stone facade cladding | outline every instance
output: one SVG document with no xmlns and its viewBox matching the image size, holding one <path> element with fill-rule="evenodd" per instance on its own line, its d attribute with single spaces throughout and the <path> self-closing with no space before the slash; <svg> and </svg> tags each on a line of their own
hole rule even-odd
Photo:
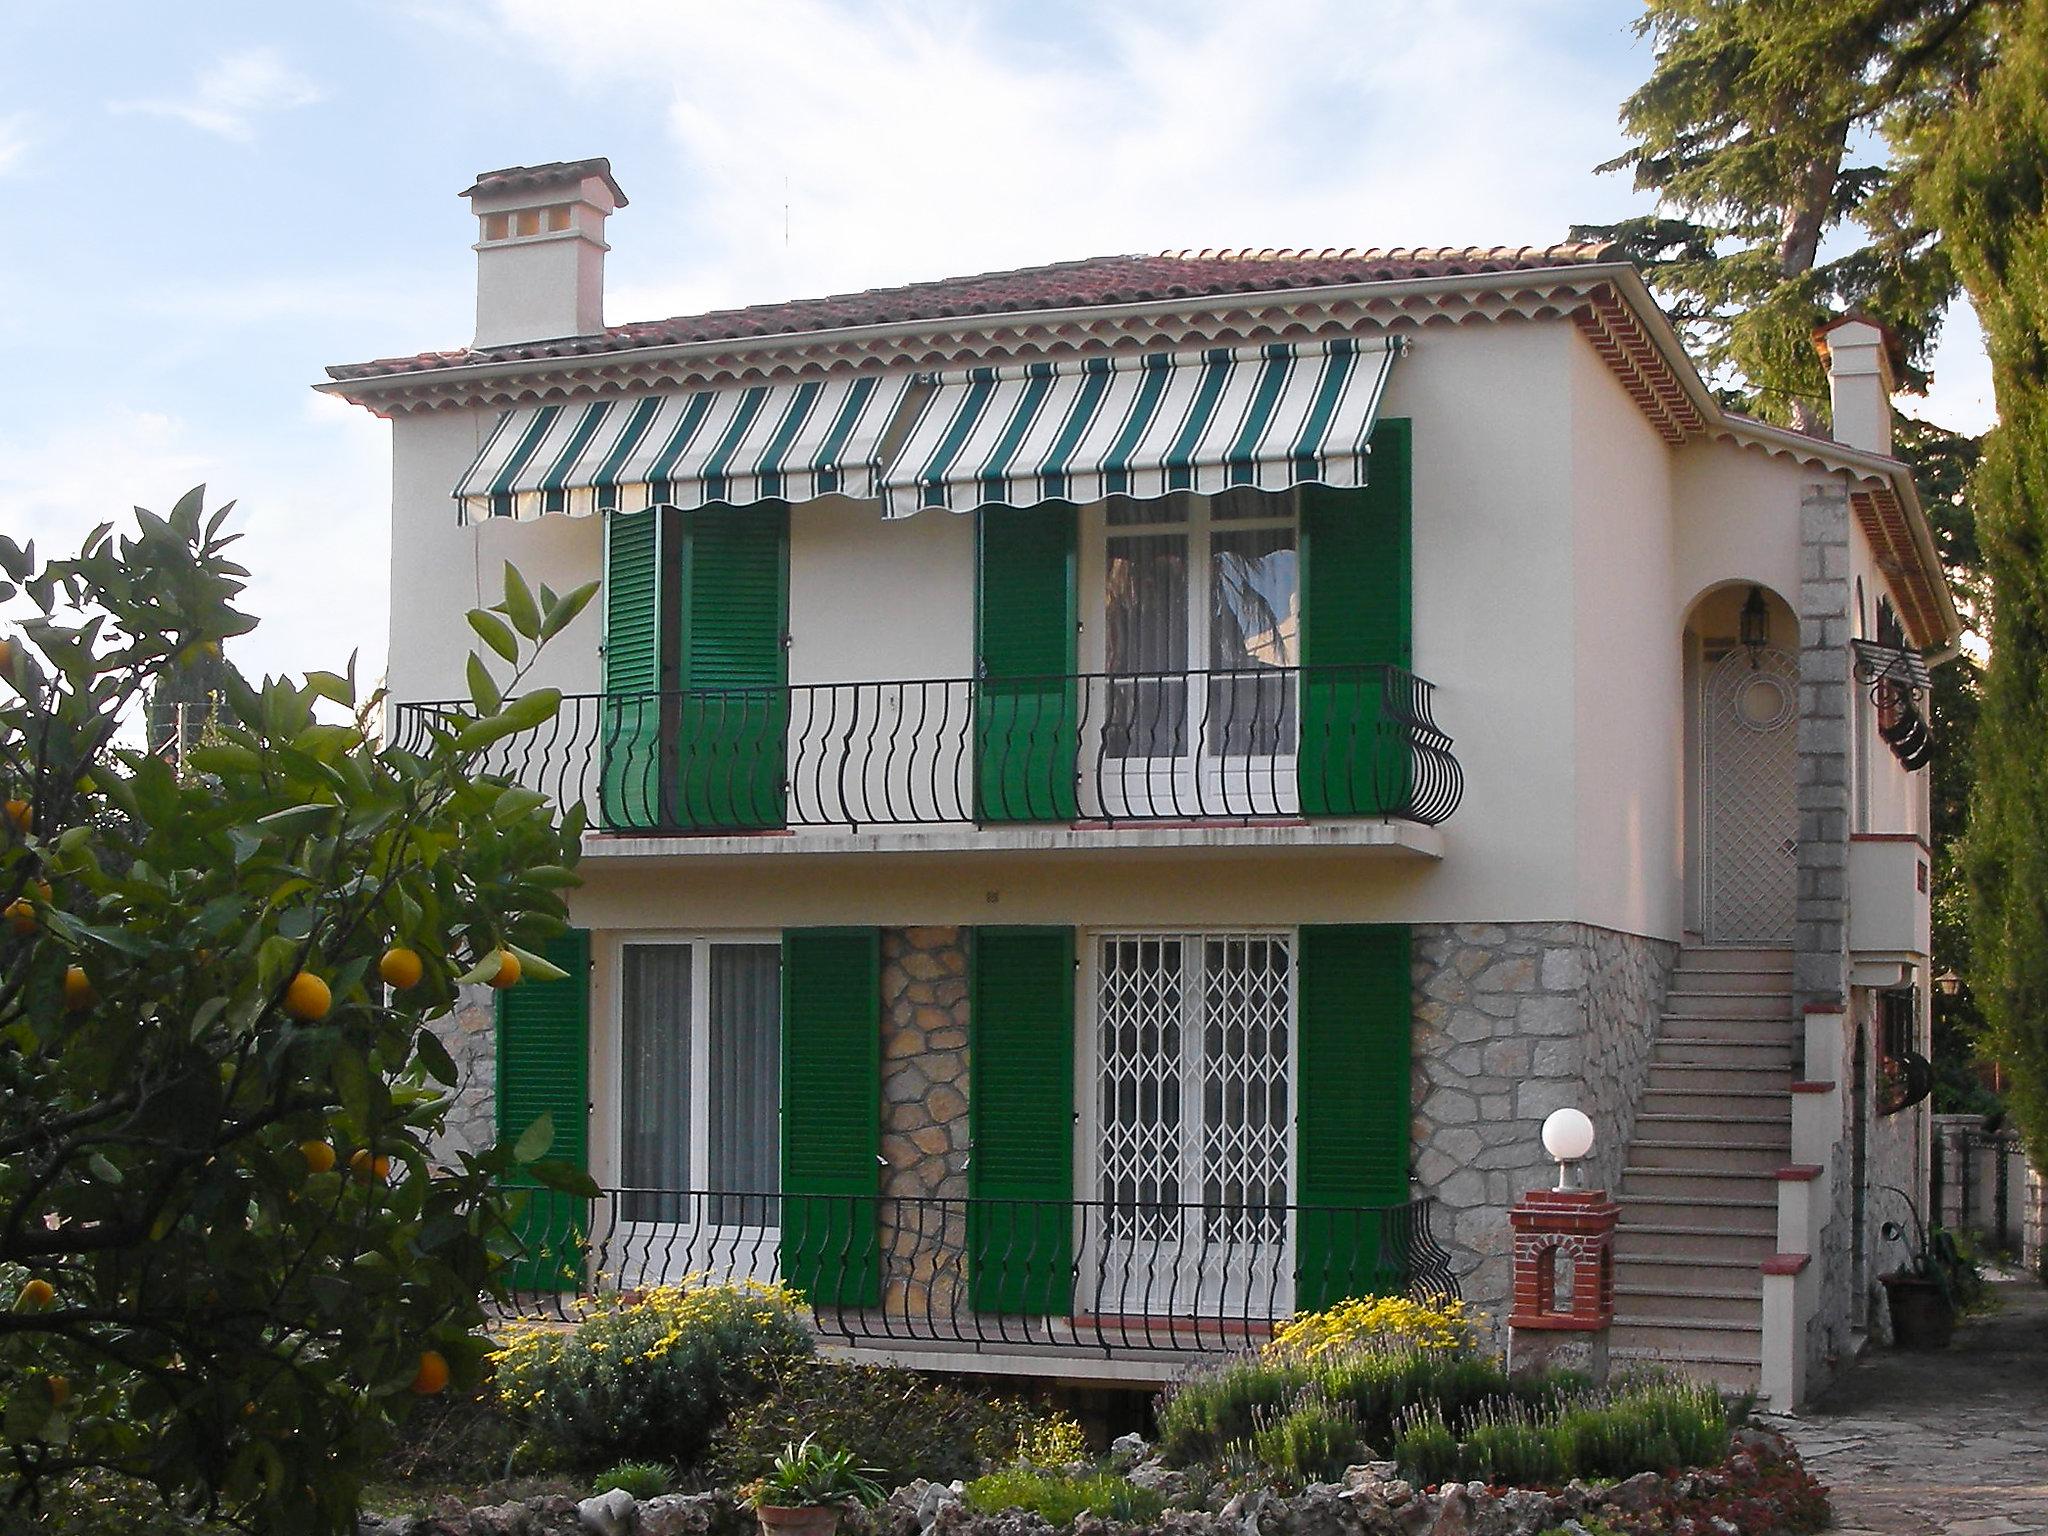
<svg viewBox="0 0 2048 1536">
<path fill-rule="evenodd" d="M 1525 1192 L 1556 1182 L 1541 1145 L 1541 1122 L 1557 1107 L 1579 1107 L 1593 1119 L 1598 1140 L 1581 1174 L 1589 1188 L 1617 1187 L 1677 951 L 1675 944 L 1577 923 L 1416 925 L 1414 965 L 1416 996 L 1413 1045 L 1414 1169 L 1419 1191 L 1438 1200 L 1434 1231 L 1451 1255 L 1465 1298 L 1503 1326 L 1512 1292 L 1512 1242 L 1506 1212 Z"/>
<path fill-rule="evenodd" d="M 884 1161 L 878 1222 L 886 1310 L 907 1316 L 948 1315 L 961 1305 L 966 1236 L 964 1197 L 968 1194 L 968 982 L 964 933 L 957 926 L 883 929 L 881 981 L 881 1144 Z"/>
<path fill-rule="evenodd" d="M 474 985 L 460 989 L 456 1007 L 429 1026 L 452 1058 L 458 1077 L 442 1134 L 433 1141 L 428 1154 L 438 1161 L 452 1163 L 457 1152 L 479 1152 L 489 1147 L 496 1138 L 495 1107 L 496 1048 L 495 1043 L 495 995 L 488 986 Z"/>
</svg>

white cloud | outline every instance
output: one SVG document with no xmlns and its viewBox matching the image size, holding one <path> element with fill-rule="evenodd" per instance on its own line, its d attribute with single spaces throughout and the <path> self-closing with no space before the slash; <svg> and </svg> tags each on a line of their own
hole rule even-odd
<svg viewBox="0 0 2048 1536">
<path fill-rule="evenodd" d="M 636 293 L 738 303 L 1109 252 L 1211 244 L 1348 245 L 1546 241 L 1631 203 L 1625 182 L 1590 172 L 1619 142 L 1611 106 L 1632 82 L 1604 76 L 1560 49 L 1570 5 L 1448 0 L 1424 8 L 1399 0 L 1275 0 L 1258 8 L 1216 0 L 1158 8 L 1103 9 L 1089 35 L 1031 39 L 994 31 L 975 8 L 798 0 L 738 6 L 627 0 L 602 8 L 564 8 L 550 0 L 493 0 L 506 41 L 587 90 L 664 92 L 676 158 L 667 165 L 621 146 L 615 166 L 636 201 L 615 235 L 621 279 Z M 681 237 L 657 240 L 662 268 L 635 256 L 636 231 L 672 219 Z M 612 305 L 616 320 L 648 314 Z"/>
<path fill-rule="evenodd" d="M 114 112 L 165 116 L 229 139 L 245 141 L 253 137 L 256 117 L 306 106 L 323 99 L 323 93 L 313 81 L 289 65 L 277 48 L 258 46 L 227 53 L 199 71 L 187 93 L 180 96 L 115 102 L 108 104 Z"/>
<path fill-rule="evenodd" d="M 18 111 L 10 114 L 0 114 L 0 176 L 10 174 L 21 166 L 33 142 L 31 114 Z"/>
</svg>

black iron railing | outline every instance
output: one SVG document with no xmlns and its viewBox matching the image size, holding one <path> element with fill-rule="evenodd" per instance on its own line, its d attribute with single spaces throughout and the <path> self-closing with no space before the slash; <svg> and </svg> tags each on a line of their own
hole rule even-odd
<svg viewBox="0 0 2048 1536">
<path fill-rule="evenodd" d="M 683 1282 L 782 1281 L 802 1293 L 817 1334 L 854 1344 L 1208 1352 L 1241 1347 L 1293 1313 L 1372 1293 L 1454 1298 L 1459 1290 L 1447 1255 L 1430 1234 L 1430 1199 L 1373 1207 L 804 1195 L 608 1188 L 594 1201 L 534 1190 L 516 1221 L 522 1250 L 512 1264 L 510 1310 L 519 1316 L 567 1319 L 592 1291 L 630 1291 Z"/>
<path fill-rule="evenodd" d="M 860 828 L 927 825 L 1372 817 L 1438 824 L 1457 808 L 1464 782 L 1450 740 L 1432 717 L 1432 685 L 1397 666 L 1353 666 L 989 679 L 936 679 L 569 696 L 550 724 L 494 748 L 488 767 L 587 812 L 590 825 L 606 830 L 699 833 L 805 827 Z M 435 728 L 453 729 L 466 717 L 467 705 L 445 702 L 394 705 L 390 739 L 400 747 L 418 747 Z"/>
</svg>

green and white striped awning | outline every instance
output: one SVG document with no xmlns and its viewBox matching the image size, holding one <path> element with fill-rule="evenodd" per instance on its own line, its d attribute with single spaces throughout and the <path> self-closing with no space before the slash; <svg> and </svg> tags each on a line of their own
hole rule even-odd
<svg viewBox="0 0 2048 1536">
<path fill-rule="evenodd" d="M 977 367 L 943 375 L 883 477 L 884 515 L 898 519 L 932 506 L 963 512 L 988 504 L 1023 506 L 1054 499 L 1084 504 L 1115 494 L 1148 499 L 1182 490 L 1210 495 L 1236 485 L 1278 490 L 1306 482 L 1358 487 L 1367 481 L 1368 442 L 1394 357 L 1401 349 L 1399 338 L 1339 338 L 1317 342 Z"/>
<path fill-rule="evenodd" d="M 692 507 L 713 503 L 744 505 L 766 499 L 800 502 L 836 492 L 864 500 L 879 497 L 881 443 L 911 384 L 911 375 L 871 375 L 510 410 L 501 418 L 454 492 L 466 523 L 495 518 L 531 519 L 551 512 L 578 515 L 664 504 Z"/>
</svg>

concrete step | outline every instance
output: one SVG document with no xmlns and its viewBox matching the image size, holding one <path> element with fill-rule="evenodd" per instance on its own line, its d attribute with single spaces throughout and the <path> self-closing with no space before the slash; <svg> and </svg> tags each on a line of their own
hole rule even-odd
<svg viewBox="0 0 2048 1536">
<path fill-rule="evenodd" d="M 1689 1139 L 1638 1136 L 1630 1142 L 1627 1172 L 1704 1169 L 1772 1176 L 1790 1161 L 1789 1137 L 1777 1140 L 1722 1140 L 1706 1137 Z"/>
<path fill-rule="evenodd" d="M 1610 1337 L 1610 1345 L 1619 1344 L 1628 1347 L 1655 1347 L 1684 1360 L 1718 1361 L 1754 1365 L 1761 1361 L 1761 1308 L 1755 1320 L 1749 1323 L 1716 1321 L 1703 1318 L 1656 1318 L 1624 1314 L 1618 1310 Z"/>
<path fill-rule="evenodd" d="M 1678 1226 L 1740 1235 L 1765 1236 L 1775 1243 L 1777 1203 L 1774 1192 L 1767 1200 L 1736 1195 L 1707 1197 L 1622 1193 L 1614 1197 L 1622 1212 L 1620 1220 L 1624 1226 L 1632 1222 L 1650 1226 Z"/>
<path fill-rule="evenodd" d="M 1709 1254 L 1671 1255 L 1649 1251 L 1624 1257 L 1618 1250 L 1615 1262 L 1615 1283 L 1617 1294 L 1666 1288 L 1684 1289 L 1693 1286 L 1724 1293 L 1739 1292 L 1760 1299 L 1762 1292 L 1761 1259 L 1742 1255 Z"/>
<path fill-rule="evenodd" d="M 1768 1068 L 1789 1075 L 1793 1067 L 1793 1048 L 1789 1037 L 1783 1041 L 1736 1036 L 1730 1037 L 1679 1033 L 1659 1036 L 1654 1049 L 1653 1066 L 1661 1064 Z"/>
<path fill-rule="evenodd" d="M 1789 1093 L 1793 1077 L 1786 1064 L 1751 1064 L 1720 1062 L 1680 1062 L 1657 1059 L 1649 1067 L 1646 1091 L 1714 1090 L 1739 1095 Z"/>
<path fill-rule="evenodd" d="M 1663 1015 L 1667 1021 L 1689 1018 L 1746 1019 L 1793 1022 L 1792 1004 L 1788 996 L 1717 988 L 1712 990 L 1673 990 L 1667 993 Z"/>
<path fill-rule="evenodd" d="M 1738 1396 L 1756 1391 L 1760 1383 L 1760 1358 L 1745 1359 L 1723 1358 L 1683 1358 L 1659 1343 L 1656 1330 L 1632 1330 L 1623 1343 L 1620 1329 L 1612 1331 L 1610 1356 L 1614 1371 L 1621 1372 L 1633 1368 L 1666 1370 L 1686 1378 L 1712 1384 L 1725 1393 Z"/>
<path fill-rule="evenodd" d="M 1697 1097 L 1685 1099 L 1680 1107 L 1669 1110 L 1642 1109 L 1636 1117 L 1635 1135 L 1654 1139 L 1691 1140 L 1706 1143 L 1725 1141 L 1780 1142 L 1790 1148 L 1791 1094 L 1785 1094 L 1785 1104 L 1761 1111 L 1736 1112 Z"/>
<path fill-rule="evenodd" d="M 1703 1015 L 1676 1016 L 1667 1014 L 1660 1019 L 1658 1038 L 1676 1037 L 1717 1040 L 1735 1043 L 1761 1043 L 1784 1048 L 1788 1053 L 1794 1049 L 1803 1031 L 1790 1015 L 1780 1019 L 1725 1018 Z"/>
<path fill-rule="evenodd" d="M 1758 1265 L 1778 1250 L 1775 1220 L 1768 1225 L 1758 1222 L 1741 1230 L 1702 1224 L 1690 1218 L 1675 1220 L 1654 1220 L 1640 1212 L 1624 1215 L 1616 1233 L 1615 1248 L 1618 1263 L 1624 1258 L 1657 1261 L 1700 1257 L 1739 1260 Z"/>
<path fill-rule="evenodd" d="M 1729 947 L 1690 945 L 1680 949 L 1676 967 L 1678 973 L 1725 970 L 1765 970 L 1780 971 L 1789 976 L 1793 968 L 1792 950 L 1788 947 Z"/>
<path fill-rule="evenodd" d="M 1791 971 L 1735 969 L 1711 970 L 1681 970 L 1672 973 L 1669 989 L 1671 995 L 1738 993 L 1772 996 L 1790 1003 L 1794 991 Z"/>
<path fill-rule="evenodd" d="M 1775 1089 L 1739 1089 L 1727 1087 L 1665 1087 L 1654 1084 L 1647 1087 L 1640 1101 L 1638 1120 L 1644 1114 L 1710 1113 L 1721 1118 L 1780 1117 L 1790 1122 L 1790 1077 Z"/>
<path fill-rule="evenodd" d="M 1712 1167 L 1696 1168 L 1653 1167 L 1638 1166 L 1631 1162 L 1624 1172 L 1619 1191 L 1626 1196 L 1662 1199 L 1678 1202 L 1732 1199 L 1766 1201 L 1775 1209 L 1777 1194 L 1774 1170 L 1762 1172 Z"/>
<path fill-rule="evenodd" d="M 1619 1272 L 1616 1277 L 1616 1314 L 1644 1322 L 1736 1324 L 1761 1329 L 1761 1290 L 1719 1289 L 1700 1283 L 1677 1285 L 1625 1284 Z"/>
</svg>

